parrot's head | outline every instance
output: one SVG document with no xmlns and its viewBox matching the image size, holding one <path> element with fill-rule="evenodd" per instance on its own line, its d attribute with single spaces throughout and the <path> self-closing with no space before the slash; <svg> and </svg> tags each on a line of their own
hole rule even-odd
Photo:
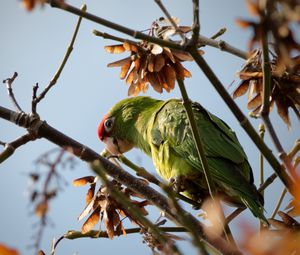
<svg viewBox="0 0 300 255">
<path fill-rule="evenodd" d="M 134 147 L 134 144 L 130 143 L 122 133 L 123 132 L 117 129 L 122 128 L 122 120 L 121 116 L 109 114 L 108 112 L 101 121 L 98 127 L 98 136 L 102 142 L 103 141 L 106 145 L 106 149 L 113 155 L 117 155 L 121 153 L 124 153 L 128 151 Z"/>
<path fill-rule="evenodd" d="M 136 97 L 132 98 L 127 98 L 119 102 L 111 108 L 107 114 L 103 118 L 100 123 L 98 127 L 98 138 L 106 144 L 106 148 L 111 154 L 115 155 L 126 152 L 136 146 L 135 141 L 136 141 L 135 137 L 138 132 L 136 129 L 136 123 L 142 108 L 140 103 L 143 97 Z"/>
</svg>

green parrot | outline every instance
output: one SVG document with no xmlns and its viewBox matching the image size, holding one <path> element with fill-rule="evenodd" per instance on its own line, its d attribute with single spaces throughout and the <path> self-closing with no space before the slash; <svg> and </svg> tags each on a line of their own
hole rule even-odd
<svg viewBox="0 0 300 255">
<path fill-rule="evenodd" d="M 107 150 L 114 155 L 125 153 L 134 147 L 138 148 L 151 157 L 154 165 L 159 175 L 166 180 L 172 182 L 176 189 L 191 199 L 200 202 L 209 196 L 202 166 L 193 138 L 186 112 L 181 100 L 171 99 L 166 101 L 158 100 L 148 97 L 140 96 L 125 99 L 119 102 L 109 110 L 98 126 L 98 136 L 106 145 Z M 198 103 L 193 101 L 192 107 L 198 130 L 204 146 L 211 176 L 215 185 L 214 193 L 221 197 L 223 201 L 238 207 L 247 206 L 255 216 L 266 222 L 267 221 L 263 214 L 263 199 L 253 183 L 253 174 L 246 155 L 235 134 L 226 123 L 209 112 Z"/>
</svg>

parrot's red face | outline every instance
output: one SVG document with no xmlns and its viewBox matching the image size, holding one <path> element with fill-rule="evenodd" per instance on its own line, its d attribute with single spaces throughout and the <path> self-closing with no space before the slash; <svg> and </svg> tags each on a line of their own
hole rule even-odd
<svg viewBox="0 0 300 255">
<path fill-rule="evenodd" d="M 105 115 L 98 127 L 98 136 L 101 141 L 103 141 L 106 145 L 106 149 L 113 155 L 117 155 L 121 153 L 121 154 L 126 152 L 133 148 L 133 144 L 132 144 L 125 140 L 119 138 L 114 135 L 113 132 L 115 120 L 115 117 L 108 117 L 108 115 Z"/>
</svg>

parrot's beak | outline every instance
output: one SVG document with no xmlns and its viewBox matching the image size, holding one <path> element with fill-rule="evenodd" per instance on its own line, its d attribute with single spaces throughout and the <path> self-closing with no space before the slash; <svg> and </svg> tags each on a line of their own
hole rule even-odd
<svg viewBox="0 0 300 255">
<path fill-rule="evenodd" d="M 129 142 L 111 137 L 104 137 L 102 141 L 106 144 L 106 148 L 111 154 L 112 155 L 116 155 L 124 153 L 130 150 L 134 147 L 132 143 L 131 145 Z"/>
</svg>

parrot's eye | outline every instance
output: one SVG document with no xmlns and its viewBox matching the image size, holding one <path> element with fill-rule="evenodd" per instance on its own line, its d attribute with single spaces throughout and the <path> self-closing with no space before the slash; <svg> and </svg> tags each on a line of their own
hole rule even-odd
<svg viewBox="0 0 300 255">
<path fill-rule="evenodd" d="M 107 132 L 111 131 L 112 127 L 113 127 L 114 119 L 115 118 L 111 118 L 107 119 L 104 123 L 105 131 Z"/>
</svg>

